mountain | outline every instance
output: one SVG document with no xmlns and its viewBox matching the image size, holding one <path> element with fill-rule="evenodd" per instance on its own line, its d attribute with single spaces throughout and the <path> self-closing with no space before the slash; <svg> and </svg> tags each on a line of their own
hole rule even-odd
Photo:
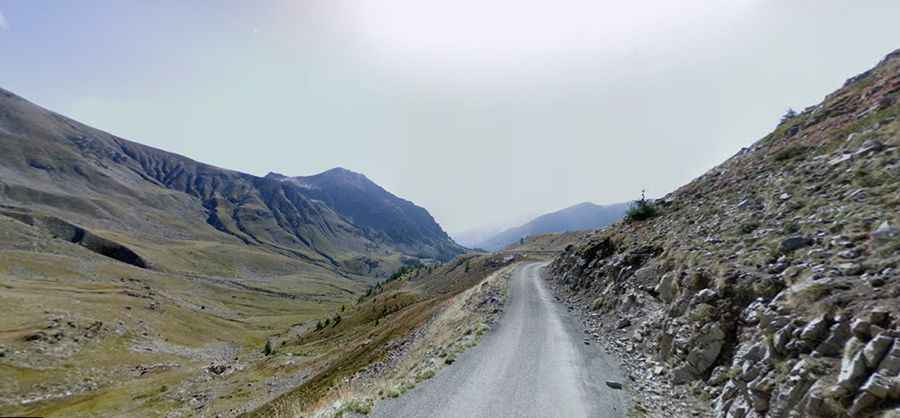
<svg viewBox="0 0 900 418">
<path fill-rule="evenodd" d="M 523 225 L 505 230 L 479 243 L 475 247 L 493 251 L 501 249 L 522 239 L 529 236 L 551 233 L 594 229 L 606 226 L 622 217 L 629 207 L 629 203 L 623 203 L 603 206 L 585 202 L 557 211 L 539 216 Z"/>
<path fill-rule="evenodd" d="M 17 217 L 39 215 L 41 228 L 66 224 L 68 229 L 103 239 L 104 245 L 82 244 L 87 248 L 97 247 L 99 253 L 133 253 L 145 267 L 167 269 L 166 257 L 154 256 L 158 249 L 139 247 L 146 242 L 201 241 L 244 245 L 350 274 L 386 276 L 411 257 L 447 260 L 463 252 L 424 209 L 391 194 L 362 175 L 338 168 L 314 176 L 290 178 L 275 174 L 261 177 L 211 166 L 192 159 L 122 139 L 41 108 L 8 91 L 0 90 L 0 201 L 6 213 Z M 59 235 L 63 238 L 81 242 L 81 237 Z M 115 234 L 128 237 L 117 241 Z M 127 245 L 123 241 L 141 241 Z"/>
<path fill-rule="evenodd" d="M 590 333 L 609 343 L 607 347 L 622 359 L 637 393 L 657 394 L 634 400 L 649 416 L 784 417 L 839 417 L 892 416 L 900 399 L 900 196 L 900 53 L 898 49 L 869 71 L 852 78 L 818 104 L 795 114 L 786 114 L 775 130 L 703 175 L 655 202 L 659 214 L 646 220 L 617 223 L 565 251 L 549 267 L 549 277 L 568 303 L 582 307 Z M 688 403 L 692 393 L 700 399 Z"/>
<path fill-rule="evenodd" d="M 439 263 L 464 252 L 424 209 L 385 190 L 361 174 L 339 168 L 311 176 L 289 177 L 273 173 L 262 177 L 220 168 L 114 136 L 42 108 L 12 93 L 0 89 L 0 306 L 0 416 L 106 416 L 139 417 L 164 413 L 174 416 L 218 415 L 234 416 L 257 408 L 305 383 L 321 370 L 341 369 L 347 378 L 359 370 L 357 361 L 387 352 L 408 329 L 422 329 L 449 299 L 509 259 L 499 256 L 487 262 L 443 263 L 460 271 L 447 281 L 435 276 L 430 287 L 405 290 L 363 308 L 359 301 L 369 285 L 401 272 L 450 272 Z M 324 320 L 332 321 L 327 331 L 315 327 Z"/>
<path fill-rule="evenodd" d="M 391 194 L 361 174 L 341 168 L 335 168 L 317 175 L 302 177 L 288 177 L 275 173 L 271 173 L 265 177 L 299 187 L 308 198 L 323 202 L 362 229 L 365 234 L 374 241 L 389 242 L 406 253 L 426 258 L 448 259 L 459 254 L 459 247 L 452 244 L 452 240 L 425 209 Z"/>
</svg>

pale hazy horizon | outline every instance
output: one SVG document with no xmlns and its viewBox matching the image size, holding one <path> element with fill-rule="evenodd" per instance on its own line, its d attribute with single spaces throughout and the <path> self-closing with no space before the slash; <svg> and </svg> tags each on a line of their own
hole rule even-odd
<svg viewBox="0 0 900 418">
<path fill-rule="evenodd" d="M 362 173 L 389 191 L 428 209 L 448 233 L 511 224 L 584 201 L 607 204 L 636 199 L 644 188 L 650 196 L 662 196 L 699 175 L 768 133 L 789 106 L 798 110 L 818 102 L 852 76 L 868 69 L 900 45 L 900 2 L 780 1 L 757 0 L 723 1 L 563 2 L 454 2 L 317 0 L 249 2 L 0 2 L 0 53 L 9 58 L 0 69 L 0 85 L 45 107 L 114 134 L 221 167 L 262 176 L 273 171 L 293 176 L 313 174 L 338 166 Z"/>
</svg>

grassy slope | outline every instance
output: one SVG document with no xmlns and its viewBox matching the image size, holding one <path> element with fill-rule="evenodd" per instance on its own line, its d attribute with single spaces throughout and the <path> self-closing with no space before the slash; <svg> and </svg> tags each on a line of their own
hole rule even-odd
<svg viewBox="0 0 900 418">
<path fill-rule="evenodd" d="M 216 242 L 188 241 L 157 244 L 109 233 L 135 245 L 169 267 L 166 272 L 141 269 L 100 256 L 76 245 L 48 238 L 26 225 L 0 216 L 0 305 L 7 307 L 0 319 L 0 404 L 0 413 L 51 416 L 105 415 L 137 416 L 182 406 L 187 398 L 174 392 L 204 393 L 212 390 L 228 396 L 210 401 L 210 409 L 223 410 L 237 407 L 266 393 L 263 387 L 245 389 L 247 384 L 292 371 L 274 370 L 260 363 L 260 351 L 267 336 L 333 311 L 337 306 L 352 302 L 365 286 L 323 269 L 249 247 Z M 207 386 L 194 382 L 211 361 L 226 360 L 245 369 Z M 135 368 L 157 364 L 179 365 L 142 375 Z M 238 360 L 222 358 L 220 346 L 227 346 Z M 53 399 L 20 404 L 48 393 Z M 156 347 L 160 344 L 171 348 L 146 351 L 137 347 Z M 27 336 L 46 335 L 37 341 L 26 341 Z"/>
<path fill-rule="evenodd" d="M 341 277 L 328 270 L 250 246 L 215 241 L 146 239 L 118 231 L 93 231 L 100 235 L 128 245 L 152 261 L 156 270 L 140 269 L 94 253 L 80 246 L 48 237 L 46 232 L 0 215 L 0 305 L 11 307 L 0 321 L 0 414 L 52 416 L 154 416 L 174 412 L 187 417 L 198 412 L 266 416 L 283 410 L 310 407 L 331 396 L 344 379 L 383 360 L 396 344 L 429 321 L 454 297 L 513 260 L 507 256 L 463 256 L 442 265 L 421 268 L 375 289 L 372 296 L 359 298 L 367 290 L 362 281 Z M 340 324 L 315 331 L 315 322 L 340 314 Z M 220 376 L 206 370 L 212 364 L 228 364 L 228 370 Z M 271 340 L 276 354 L 265 356 L 262 352 L 267 340 Z"/>
<path fill-rule="evenodd" d="M 337 313 L 342 319 L 335 327 L 332 314 L 329 325 L 320 330 L 313 329 L 301 335 L 285 339 L 283 345 L 279 344 L 275 356 L 301 356 L 319 352 L 316 373 L 302 385 L 245 415 L 249 417 L 287 416 L 298 413 L 307 414 L 321 408 L 323 399 L 337 397 L 349 378 L 384 360 L 399 344 L 445 309 L 450 301 L 490 275 L 514 261 L 512 257 L 500 256 L 471 255 L 463 256 L 442 265 L 433 267 L 422 267 L 400 278 L 373 289 L 372 294 L 361 298 Z"/>
<path fill-rule="evenodd" d="M 267 338 L 302 334 L 312 320 L 334 314 L 343 305 L 351 305 L 369 284 L 408 263 L 415 249 L 461 251 L 455 244 L 440 239 L 399 243 L 384 240 L 379 230 L 365 231 L 320 201 L 302 195 L 303 189 L 211 166 L 118 138 L 48 111 L 0 89 L 0 307 L 0 415 L 21 414 L 56 416 L 143 416 L 166 412 L 189 416 L 200 412 L 234 415 L 296 386 L 334 354 L 330 341 L 307 347 L 296 358 L 265 359 L 261 352 Z M 101 255 L 97 241 L 124 246 L 151 267 L 143 270 Z M 76 245 L 59 238 L 59 226 L 91 236 L 95 244 Z M 206 370 L 211 363 L 228 366 L 221 374 Z"/>
</svg>

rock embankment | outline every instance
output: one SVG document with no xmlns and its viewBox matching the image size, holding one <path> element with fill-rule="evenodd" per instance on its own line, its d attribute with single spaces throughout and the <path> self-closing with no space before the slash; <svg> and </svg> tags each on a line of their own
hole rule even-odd
<svg viewBox="0 0 900 418">
<path fill-rule="evenodd" d="M 549 279 L 557 285 L 563 298 L 593 312 L 592 332 L 644 364 L 633 379 L 686 388 L 699 400 L 708 402 L 714 417 L 839 417 L 896 416 L 900 395 L 900 159 L 900 49 L 871 70 L 853 79 L 818 105 L 783 120 L 774 132 L 685 186 L 657 201 L 660 216 L 640 222 L 620 223 L 594 235 L 589 241 L 569 247 L 549 267 Z M 664 402 L 646 395 L 640 405 L 652 415 L 671 416 Z"/>
</svg>

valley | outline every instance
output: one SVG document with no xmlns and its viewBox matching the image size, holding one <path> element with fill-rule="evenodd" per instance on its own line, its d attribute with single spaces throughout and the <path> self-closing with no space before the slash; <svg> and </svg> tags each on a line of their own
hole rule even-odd
<svg viewBox="0 0 900 418">
<path fill-rule="evenodd" d="M 259 177 L 214 167 L 110 135 L 34 105 L 17 95 L 2 90 L 0 100 L 0 306 L 0 414 L 54 416 L 182 416 L 250 413 L 344 359 L 337 340 L 318 340 L 316 324 L 343 314 L 347 328 L 360 296 L 401 269 L 434 268 L 466 251 L 448 237 L 424 209 L 393 195 L 360 174 L 339 167 L 314 176 L 291 177 L 275 174 Z M 407 324 L 380 323 L 386 336 L 375 345 L 361 344 L 369 362 L 379 357 L 391 336 L 399 336 L 420 325 L 436 301 L 416 305 Z M 380 299 L 374 315 L 387 318 L 420 299 L 430 299 L 431 289 L 406 293 L 394 305 Z M 315 340 L 288 354 L 278 351 L 304 338 Z"/>
<path fill-rule="evenodd" d="M 479 95 L 450 97 L 458 86 L 449 82 L 426 100 L 401 100 L 390 87 L 388 103 L 409 106 L 397 114 L 358 98 L 392 85 L 386 75 L 369 91 L 325 69 L 354 99 L 317 92 L 314 104 L 258 120 L 326 126 L 328 135 L 296 138 L 302 130 L 281 132 L 294 147 L 258 151 L 266 158 L 276 156 L 291 170 L 243 172 L 220 167 L 114 135 L 0 89 L 0 416 L 289 418 L 386 417 L 535 417 L 898 418 L 900 405 L 900 50 L 896 50 L 810 107 L 785 112 L 773 130 L 722 162 L 717 150 L 698 150 L 659 139 L 658 149 L 630 148 L 627 133 L 641 125 L 664 125 L 674 105 L 655 115 L 638 86 L 677 88 L 703 76 L 692 68 L 690 77 L 626 82 L 636 90 L 617 95 L 615 105 L 601 111 L 578 103 L 593 128 L 601 127 L 590 114 L 613 109 L 624 117 L 639 115 L 624 132 L 597 132 L 606 146 L 564 147 L 562 139 L 586 129 L 568 125 L 572 111 L 533 129 L 543 142 L 535 146 L 514 135 L 511 126 L 540 119 L 575 94 L 552 83 L 547 99 L 499 118 L 493 114 L 532 94 L 525 88 L 491 90 L 498 102 L 478 103 Z M 602 205 L 586 202 L 542 215 L 513 228 L 476 228 L 457 235 L 471 241 L 461 246 L 435 218 L 452 219 L 453 229 L 492 220 L 505 226 L 537 207 L 604 196 L 627 196 L 622 190 L 643 182 L 669 186 L 666 176 L 691 172 L 662 160 L 684 158 L 692 168 L 713 155 L 720 164 L 657 197 Z M 442 107 L 453 105 L 491 117 L 468 126 Z M 334 162 L 351 154 L 361 160 L 384 159 L 358 173 Z M 294 164 L 299 151 L 312 153 L 335 149 L 313 165 Z M 437 122 L 447 125 L 424 140 L 414 128 Z M 596 179 L 570 174 L 576 164 L 607 174 Z M 411 192 L 435 212 L 385 189 L 371 178 L 396 191 Z M 232 152 L 242 153 L 269 138 L 249 138 Z M 318 85 L 291 71 L 289 79 L 308 89 Z M 385 132 L 360 141 L 352 130 Z M 640 150 L 622 173 L 619 158 Z M 473 176 L 477 163 L 497 178 Z M 330 135 L 333 128 L 348 128 L 343 137 Z M 415 77 L 408 89 L 429 85 Z M 0 36 L 10 30 L 4 18 L 0 20 Z M 700 121 L 725 126 L 731 120 Z"/>
</svg>

